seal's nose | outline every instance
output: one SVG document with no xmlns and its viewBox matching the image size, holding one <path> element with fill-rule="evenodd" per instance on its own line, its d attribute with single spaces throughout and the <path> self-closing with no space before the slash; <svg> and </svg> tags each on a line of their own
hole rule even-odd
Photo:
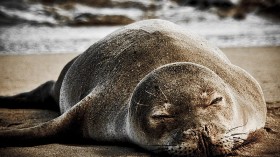
<svg viewBox="0 0 280 157">
<path fill-rule="evenodd" d="M 193 140 L 198 140 L 198 135 L 197 131 L 192 129 L 189 129 L 183 132 L 183 137 L 184 139 Z"/>
<path fill-rule="evenodd" d="M 202 128 L 198 128 L 200 129 L 189 129 L 183 132 L 183 137 L 186 142 L 187 140 L 188 145 L 192 145 L 193 148 L 191 149 L 196 149 L 196 154 L 201 157 L 207 157 L 208 155 L 208 151 L 207 149 L 208 143 L 204 142 L 206 141 L 204 136 L 205 136 Z"/>
<path fill-rule="evenodd" d="M 205 125 L 200 133 L 200 147 L 203 148 L 203 149 L 205 156 L 209 157 L 216 156 L 222 156 L 228 154 L 225 149 L 221 146 L 217 145 L 218 144 L 213 143 L 213 139 L 211 139 L 211 137 L 209 133 L 209 128 L 206 126 Z"/>
</svg>

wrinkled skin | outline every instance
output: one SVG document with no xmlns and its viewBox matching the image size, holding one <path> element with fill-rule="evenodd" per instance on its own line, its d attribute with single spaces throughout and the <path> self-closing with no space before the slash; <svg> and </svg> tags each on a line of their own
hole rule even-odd
<svg viewBox="0 0 280 157">
<path fill-rule="evenodd" d="M 238 111 L 238 104 L 233 101 L 234 97 L 231 91 L 219 76 L 209 69 L 205 67 L 191 63 L 175 63 L 159 68 L 144 78 L 137 87 L 131 100 L 130 113 L 130 124 L 135 124 L 130 126 L 133 133 L 131 135 L 136 142 L 154 151 L 161 152 L 167 152 L 173 155 L 200 156 L 210 156 L 228 154 L 242 143 L 249 133 L 237 127 L 242 123 L 238 122 L 239 117 L 238 113 L 233 113 Z"/>
</svg>

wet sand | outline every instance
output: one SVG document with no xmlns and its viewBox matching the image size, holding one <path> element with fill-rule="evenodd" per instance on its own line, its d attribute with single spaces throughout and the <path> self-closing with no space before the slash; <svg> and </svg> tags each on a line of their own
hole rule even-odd
<svg viewBox="0 0 280 157">
<path fill-rule="evenodd" d="M 269 157 L 280 156 L 280 81 L 280 47 L 263 47 L 259 48 L 226 48 L 222 49 L 231 61 L 235 64 L 241 67 L 250 73 L 260 84 L 263 90 L 267 102 L 268 114 L 266 126 L 261 135 L 263 137 L 256 143 L 244 147 L 237 151 L 240 154 L 237 156 L 265 156 Z M 0 56 L 0 95 L 10 95 L 31 90 L 41 84 L 49 80 L 56 80 L 61 70 L 65 64 L 78 54 L 52 54 L 50 55 L 34 55 Z M 81 156 L 85 157 L 96 156 L 150 156 L 148 153 L 136 147 L 131 146 L 109 145 L 99 145 L 98 143 L 90 144 L 74 143 L 60 144 L 56 143 L 52 144 L 39 145 L 31 147 L 12 147 L 0 148 L 0 157 L 17 156 L 30 157 L 35 156 Z M 51 111 L 34 109 L 16 109 L 12 110 L 8 109 L 0 109 L 0 129 L 4 129 L 31 126 L 58 116 L 58 113 Z"/>
</svg>

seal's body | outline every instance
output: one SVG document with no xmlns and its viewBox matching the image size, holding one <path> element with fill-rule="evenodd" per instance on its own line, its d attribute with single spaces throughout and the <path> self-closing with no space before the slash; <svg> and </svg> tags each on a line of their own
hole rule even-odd
<svg viewBox="0 0 280 157">
<path fill-rule="evenodd" d="M 163 20 L 146 20 L 123 27 L 93 45 L 87 50 L 67 64 L 62 71 L 56 83 L 50 81 L 31 92 L 11 97 L 1 97 L 0 101 L 2 104 L 30 102 L 35 99 L 37 103 L 53 102 L 59 105 L 61 116 L 51 121 L 32 128 L 4 131 L 0 132 L 0 139 L 12 143 L 13 139 L 31 141 L 44 138 L 52 138 L 74 133 L 85 138 L 90 138 L 96 141 L 110 141 L 131 142 L 155 152 L 166 152 L 173 155 L 187 155 L 208 156 L 228 154 L 244 142 L 250 133 L 265 126 L 266 114 L 266 108 L 262 91 L 258 83 L 247 72 L 232 64 L 218 48 L 210 46 L 207 42 L 200 38 L 187 32 L 174 24 Z M 40 97 L 39 101 L 34 97 Z"/>
</svg>

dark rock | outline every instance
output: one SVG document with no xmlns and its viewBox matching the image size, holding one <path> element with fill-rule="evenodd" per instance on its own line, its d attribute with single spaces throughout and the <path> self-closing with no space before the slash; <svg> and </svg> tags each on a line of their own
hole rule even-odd
<svg viewBox="0 0 280 157">
<path fill-rule="evenodd" d="M 280 17 L 280 3 L 278 4 L 277 4 L 270 6 L 266 6 L 258 9 L 257 14 L 273 20 L 277 20 L 279 23 Z"/>
<path fill-rule="evenodd" d="M 24 21 L 18 18 L 7 15 L 5 12 L 0 11 L 0 25 L 10 25 L 17 24 L 25 22 Z"/>
<path fill-rule="evenodd" d="M 280 1 L 272 0 L 265 0 L 267 1 L 259 0 L 241 0 L 234 8 L 234 12 L 233 17 L 236 19 L 244 19 L 246 16 L 246 14 L 254 12 L 258 14 L 259 15 L 267 17 L 271 17 L 271 18 L 279 20 L 280 18 Z"/>
<path fill-rule="evenodd" d="M 246 18 L 246 14 L 241 12 L 235 14 L 234 13 L 233 18 L 237 20 L 242 20 Z"/>
<path fill-rule="evenodd" d="M 38 25 L 46 25 L 51 26 L 55 25 L 53 23 L 45 22 L 41 22 L 33 20 L 22 19 L 22 18 L 15 16 L 11 16 L 7 14 L 4 12 L 0 11 L 0 26 L 7 25 L 25 24 Z"/>
<path fill-rule="evenodd" d="M 155 10 L 160 8 L 160 5 L 159 4 L 155 2 L 148 5 L 143 4 L 141 1 L 115 1 L 111 3 L 113 8 L 114 5 L 115 7 L 124 8 L 136 8 L 147 11 L 150 10 Z"/>
<path fill-rule="evenodd" d="M 196 7 L 202 10 L 205 10 L 211 8 L 217 8 L 217 14 L 221 17 L 232 17 L 237 20 L 241 20 L 245 19 L 247 14 L 250 13 L 255 12 L 259 15 L 279 20 L 280 18 L 280 1 L 274 0 L 241 0 L 237 3 L 235 4 L 233 3 L 229 0 L 171 0 L 182 6 L 186 5 Z"/>
<path fill-rule="evenodd" d="M 19 10 L 27 10 L 28 8 L 28 4 L 23 0 L 3 0 L 1 1 L 0 2 L 0 6 L 10 9 Z"/>
<path fill-rule="evenodd" d="M 145 2 L 138 0 L 61 0 L 8 0 L 6 1 L 2 0 L 0 3 L 0 25 L 6 24 L 11 25 L 23 23 L 54 25 L 70 25 L 74 26 L 87 25 L 122 25 L 131 23 L 137 20 L 153 18 L 160 18 L 156 13 L 161 11 L 161 9 L 165 7 L 165 1 L 161 0 L 152 0 Z M 213 13 L 215 13 L 222 18 L 229 17 L 239 20 L 245 19 L 247 14 L 253 12 L 261 16 L 275 20 L 275 19 L 279 21 L 280 17 L 280 1 L 274 0 L 241 0 L 236 4 L 229 0 L 169 0 L 173 4 L 169 6 L 174 10 L 183 6 L 190 6 Z M 142 15 L 138 14 L 134 17 L 124 14 L 119 15 L 118 13 L 106 15 L 108 14 L 101 15 L 85 10 L 79 10 L 77 14 L 75 13 L 75 9 L 76 4 L 81 4 L 88 7 L 101 8 L 110 8 L 135 9 L 142 10 Z M 22 16 L 15 15 L 12 11 L 22 11 L 34 15 L 41 15 L 44 17 L 52 19 L 50 20 L 35 19 L 26 18 Z M 179 19 L 183 21 L 187 19 Z M 204 19 L 199 19 L 197 20 L 201 21 Z M 212 9 L 210 12 L 207 10 Z M 182 14 L 179 11 L 178 14 Z"/>
<path fill-rule="evenodd" d="M 159 6 L 156 2 L 146 5 L 142 2 L 141 1 L 125 0 L 120 1 L 104 0 L 78 0 L 80 1 L 74 0 L 30 0 L 31 2 L 36 3 L 42 3 L 46 5 L 63 4 L 63 5 L 68 4 L 76 4 L 74 3 L 83 4 L 88 6 L 97 7 L 107 7 L 126 8 L 137 8 L 143 10 L 153 10 L 158 8 Z"/>
<path fill-rule="evenodd" d="M 75 26 L 88 25 L 122 25 L 129 24 L 133 22 L 134 22 L 134 20 L 125 16 L 121 15 L 95 15 L 88 13 L 84 13 L 74 18 L 74 21 L 72 21 L 68 24 Z"/>
<path fill-rule="evenodd" d="M 186 6 L 187 5 L 196 7 L 204 9 L 206 9 L 210 7 L 227 8 L 229 8 L 235 5 L 229 0 L 171 0 L 177 3 L 182 6 Z"/>
</svg>

